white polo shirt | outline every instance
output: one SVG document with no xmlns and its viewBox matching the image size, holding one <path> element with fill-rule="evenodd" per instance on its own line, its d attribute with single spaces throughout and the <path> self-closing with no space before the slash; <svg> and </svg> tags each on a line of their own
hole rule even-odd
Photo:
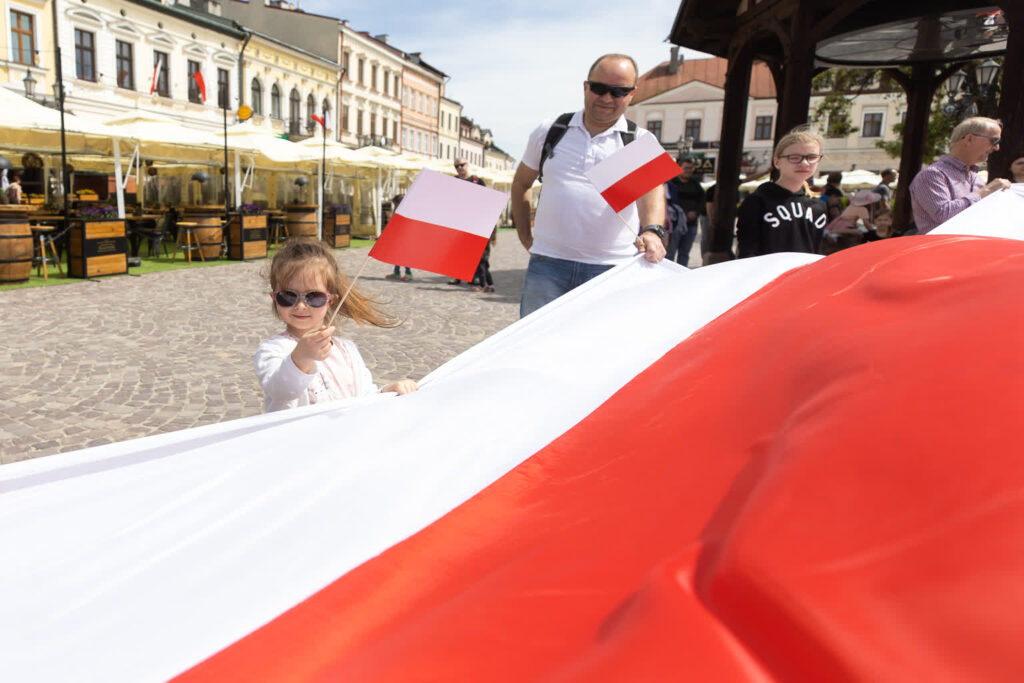
<svg viewBox="0 0 1024 683">
<path fill-rule="evenodd" d="M 626 227 L 584 174 L 589 169 L 623 147 L 619 132 L 628 130 L 625 117 L 621 117 L 612 127 L 592 137 L 583 125 L 583 110 L 574 114 L 564 135 L 544 165 L 540 196 L 534 224 L 531 253 L 591 264 L 617 264 L 632 258 L 636 253 L 634 242 L 639 229 L 639 220 L 635 202 L 620 213 L 630 228 Z M 550 119 L 532 131 L 521 163 L 534 170 L 538 169 L 542 148 L 548 131 L 555 119 Z M 651 134 L 638 126 L 636 136 Z"/>
</svg>

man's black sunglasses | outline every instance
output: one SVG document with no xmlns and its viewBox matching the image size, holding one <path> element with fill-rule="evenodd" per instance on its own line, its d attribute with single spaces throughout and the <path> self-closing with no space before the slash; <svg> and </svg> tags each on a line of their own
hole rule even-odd
<svg viewBox="0 0 1024 683">
<path fill-rule="evenodd" d="M 615 86 L 595 81 L 587 80 L 589 90 L 595 95 L 599 97 L 611 92 L 612 97 L 617 99 L 622 98 L 629 94 L 635 90 L 635 86 Z"/>
</svg>

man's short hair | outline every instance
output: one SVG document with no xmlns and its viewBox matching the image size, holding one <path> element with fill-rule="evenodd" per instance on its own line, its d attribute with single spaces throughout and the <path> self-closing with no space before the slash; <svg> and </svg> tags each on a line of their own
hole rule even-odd
<svg viewBox="0 0 1024 683">
<path fill-rule="evenodd" d="M 635 60 L 631 57 L 627 55 L 619 53 L 608 53 L 596 59 L 588 71 L 588 80 L 596 68 L 604 59 L 621 59 L 628 60 L 634 68 L 635 77 L 634 84 L 635 85 L 639 76 L 638 66 Z"/>
<path fill-rule="evenodd" d="M 837 172 L 833 172 L 826 176 L 826 183 L 833 184 L 837 185 L 841 183 L 842 179 L 842 174 Z"/>
<path fill-rule="evenodd" d="M 774 149 L 773 158 L 776 159 L 780 158 L 785 149 L 795 144 L 802 144 L 807 143 L 816 144 L 819 149 L 819 153 L 823 153 L 824 147 L 824 140 L 821 135 L 805 126 L 798 126 L 782 137 Z"/>
<path fill-rule="evenodd" d="M 968 135 L 972 134 L 981 136 L 986 135 L 991 128 L 1002 128 L 1002 122 L 997 119 L 977 116 L 968 118 L 960 122 L 953 130 L 950 140 L 950 144 L 954 144 Z"/>
<path fill-rule="evenodd" d="M 679 156 L 676 161 L 678 165 L 682 166 L 683 164 L 688 163 L 696 166 L 696 162 L 694 158 L 690 157 L 683 156 Z"/>
</svg>

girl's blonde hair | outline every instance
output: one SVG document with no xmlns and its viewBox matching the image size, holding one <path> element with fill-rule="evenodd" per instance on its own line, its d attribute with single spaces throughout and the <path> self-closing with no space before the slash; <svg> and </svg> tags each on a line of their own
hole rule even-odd
<svg viewBox="0 0 1024 683">
<path fill-rule="evenodd" d="M 330 305 L 331 311 L 344 292 L 348 290 L 351 281 L 340 269 L 330 247 L 325 243 L 314 240 L 297 240 L 291 239 L 276 254 L 271 263 L 268 278 L 273 291 L 277 291 L 300 272 L 310 269 L 318 272 L 331 296 Z M 395 327 L 401 322 L 377 308 L 379 302 L 369 298 L 357 289 L 353 287 L 338 314 L 348 317 L 361 326 L 370 325 L 386 328 Z M 279 317 L 276 305 L 272 304 L 275 316 Z"/>
<path fill-rule="evenodd" d="M 819 153 L 823 152 L 824 146 L 824 138 L 818 133 L 805 126 L 800 126 L 792 130 L 780 139 L 774 150 L 773 159 L 780 159 L 786 148 L 795 144 L 812 143 L 818 145 Z"/>
</svg>

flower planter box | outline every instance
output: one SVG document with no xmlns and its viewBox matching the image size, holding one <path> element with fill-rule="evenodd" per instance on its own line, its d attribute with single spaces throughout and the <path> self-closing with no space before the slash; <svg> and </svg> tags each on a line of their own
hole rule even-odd
<svg viewBox="0 0 1024 683">
<path fill-rule="evenodd" d="M 247 260 L 262 259 L 267 257 L 267 216 L 263 214 L 255 215 L 247 215 L 231 214 L 228 226 L 228 258 L 232 260 Z"/>
<path fill-rule="evenodd" d="M 86 278 L 127 273 L 127 239 L 124 220 L 118 219 L 74 219 L 71 224 L 68 241 L 68 274 L 72 277 Z"/>
<path fill-rule="evenodd" d="M 351 232 L 351 215 L 347 213 L 326 212 L 324 218 L 324 238 L 333 248 L 343 248 L 350 246 Z"/>
<path fill-rule="evenodd" d="M 98 194 L 91 192 L 81 192 L 83 193 L 76 194 L 74 197 L 80 201 L 98 201 Z"/>
</svg>

